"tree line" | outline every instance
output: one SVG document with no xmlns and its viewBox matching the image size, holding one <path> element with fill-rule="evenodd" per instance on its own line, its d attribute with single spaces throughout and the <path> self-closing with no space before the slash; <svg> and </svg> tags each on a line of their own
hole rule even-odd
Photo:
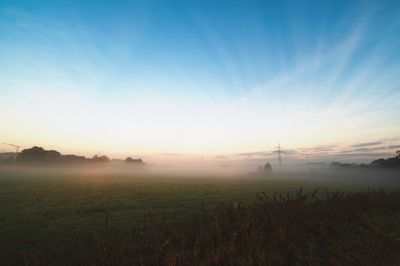
<svg viewBox="0 0 400 266">
<path fill-rule="evenodd" d="M 388 159 L 381 158 L 373 161 L 369 164 L 365 164 L 347 163 L 334 162 L 331 164 L 333 167 L 344 168 L 356 167 L 371 168 L 386 168 L 391 169 L 396 168 L 400 168 L 400 150 L 396 151 L 396 155 L 394 157 L 386 158 Z"/>
<path fill-rule="evenodd" d="M 73 154 L 62 155 L 61 153 L 55 150 L 46 150 L 41 147 L 35 146 L 34 147 L 22 150 L 19 154 L 18 152 L 15 163 L 20 164 L 74 164 L 97 163 L 108 163 L 112 161 L 105 155 L 96 155 L 91 158 L 86 158 L 85 156 L 81 156 Z M 143 165 L 144 163 L 142 159 L 132 159 L 131 157 L 127 157 L 123 162 L 128 164 L 137 165 Z M 1 160 L 5 163 L 13 163 L 13 156 L 7 156 Z M 13 154 L 11 153 L 7 153 L 8 155 Z"/>
</svg>

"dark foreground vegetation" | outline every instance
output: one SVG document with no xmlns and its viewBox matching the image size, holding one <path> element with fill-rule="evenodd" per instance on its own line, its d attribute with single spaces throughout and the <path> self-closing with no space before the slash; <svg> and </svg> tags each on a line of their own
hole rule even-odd
<svg viewBox="0 0 400 266">
<path fill-rule="evenodd" d="M 143 225 L 130 230 L 119 231 L 110 229 L 108 215 L 105 215 L 103 227 L 62 250 L 51 250 L 41 251 L 40 247 L 35 247 L 29 252 L 21 254 L 26 265 L 400 265 L 400 195 L 400 191 L 385 192 L 384 190 L 351 193 L 320 191 L 304 194 L 301 189 L 297 193 L 268 195 L 263 193 L 258 194 L 258 201 L 249 205 L 237 204 L 225 205 L 215 212 L 209 213 L 206 208 L 198 215 L 190 220 L 175 224 L 166 224 L 159 221 L 150 221 Z"/>
</svg>

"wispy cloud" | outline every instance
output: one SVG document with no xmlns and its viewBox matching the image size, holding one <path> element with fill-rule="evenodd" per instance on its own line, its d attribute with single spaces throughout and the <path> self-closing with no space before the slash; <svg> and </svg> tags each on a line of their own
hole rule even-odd
<svg viewBox="0 0 400 266">
<path fill-rule="evenodd" d="M 280 150 L 281 154 L 290 155 L 294 155 L 298 154 L 298 151 L 293 149 L 285 149 L 281 151 Z M 278 150 L 274 150 L 273 152 L 272 150 L 272 153 L 277 154 L 280 152 Z"/>
<path fill-rule="evenodd" d="M 386 149 L 396 149 L 400 148 L 400 145 L 391 145 L 386 147 L 388 148 Z"/>
<path fill-rule="evenodd" d="M 360 143 L 352 145 L 351 147 L 361 147 L 374 146 L 378 145 L 383 144 L 383 141 L 376 141 L 372 142 Z"/>
<path fill-rule="evenodd" d="M 265 151 L 258 151 L 256 152 L 248 152 L 235 154 L 235 156 L 243 156 L 247 157 L 258 156 L 264 156 L 269 155 L 272 153 Z"/>
<path fill-rule="evenodd" d="M 364 158 L 368 158 L 369 160 L 373 160 L 378 158 L 381 157 L 393 156 L 393 153 L 387 152 L 365 152 L 352 152 L 354 153 L 349 153 L 337 154 L 334 156 L 331 157 L 334 158 L 346 158 L 353 157 Z"/>
<path fill-rule="evenodd" d="M 301 153 L 314 153 L 329 152 L 333 150 L 339 146 L 337 145 L 319 145 L 321 146 L 317 146 L 308 148 L 300 148 L 299 151 Z"/>
<path fill-rule="evenodd" d="M 181 156 L 185 156 L 185 154 L 181 153 L 159 153 L 152 156 L 159 156 L 174 157 Z"/>
</svg>

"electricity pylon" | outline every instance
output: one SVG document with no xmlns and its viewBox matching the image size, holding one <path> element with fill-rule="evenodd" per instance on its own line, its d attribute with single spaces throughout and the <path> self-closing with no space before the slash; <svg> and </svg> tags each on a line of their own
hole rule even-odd
<svg viewBox="0 0 400 266">
<path fill-rule="evenodd" d="M 277 150 L 275 152 L 279 153 L 278 154 L 278 158 L 279 164 L 281 167 L 282 163 L 282 153 L 284 153 L 281 146 L 280 147 L 280 143 L 279 142 L 277 148 L 276 146 Z"/>
<path fill-rule="evenodd" d="M 11 146 L 15 148 L 16 148 L 16 149 L 13 160 L 14 160 L 14 163 L 16 163 L 16 160 L 17 156 L 20 146 L 14 144 L 4 143 L 2 144 L 6 145 Z"/>
</svg>

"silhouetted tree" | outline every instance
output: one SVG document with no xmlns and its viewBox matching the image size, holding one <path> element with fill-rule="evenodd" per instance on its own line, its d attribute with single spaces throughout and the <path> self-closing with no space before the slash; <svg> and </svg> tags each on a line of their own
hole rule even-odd
<svg viewBox="0 0 400 266">
<path fill-rule="evenodd" d="M 17 157 L 17 162 L 22 163 L 53 163 L 59 161 L 61 157 L 61 155 L 58 151 L 52 150 L 45 150 L 41 147 L 33 146 L 35 147 L 33 147 L 29 149 L 24 149 Z"/>
<path fill-rule="evenodd" d="M 78 156 L 73 154 L 69 154 L 67 155 L 62 155 L 62 162 L 68 164 L 70 164 L 83 163 L 88 161 L 88 159 L 83 156 Z"/>
<path fill-rule="evenodd" d="M 271 172 L 272 171 L 272 167 L 270 163 L 266 163 L 264 167 L 264 172 Z"/>
<path fill-rule="evenodd" d="M 332 167 L 339 168 L 357 167 L 360 165 L 353 163 L 352 164 L 348 163 L 334 162 L 332 162 L 331 165 Z"/>
<path fill-rule="evenodd" d="M 385 168 L 400 168 L 400 151 L 397 151 L 395 157 L 384 159 L 383 158 L 375 160 L 371 163 L 371 166 Z"/>
<path fill-rule="evenodd" d="M 257 171 L 258 174 L 261 175 L 262 175 L 272 172 L 272 167 L 270 163 L 267 163 L 263 166 L 258 166 Z"/>
<path fill-rule="evenodd" d="M 142 164 L 144 164 L 143 160 L 139 158 L 140 159 L 132 159 L 131 157 L 127 157 L 124 161 L 126 163 Z"/>
<path fill-rule="evenodd" d="M 95 155 L 94 157 L 93 155 L 92 161 L 94 162 L 105 163 L 110 161 L 110 160 L 107 156 L 103 155 L 104 156 L 99 156 Z"/>
</svg>

